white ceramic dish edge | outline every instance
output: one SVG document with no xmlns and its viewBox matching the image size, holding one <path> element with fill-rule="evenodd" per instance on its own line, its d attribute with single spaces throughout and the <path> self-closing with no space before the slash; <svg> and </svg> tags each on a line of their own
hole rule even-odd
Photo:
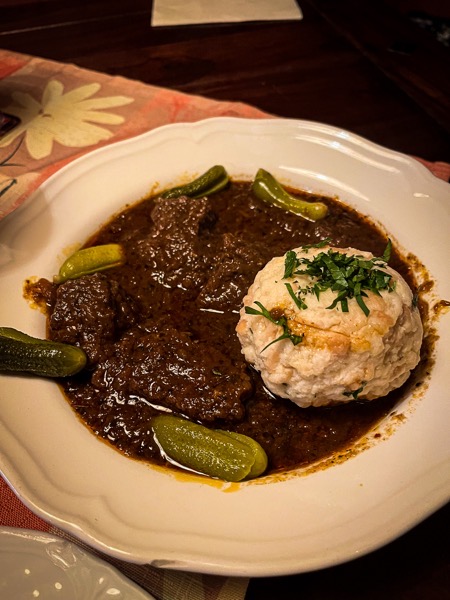
<svg viewBox="0 0 450 600">
<path fill-rule="evenodd" d="M 155 600 L 154 596 L 147 593 L 108 563 L 68 541 L 53 535 L 28 529 L 1 527 L 0 532 L 0 590 L 4 598 L 14 599 L 33 597 L 42 597 L 48 600 L 59 600 L 62 596 L 66 600 L 77 600 L 82 597 L 92 600 L 104 600 L 113 596 L 125 600 Z"/>
<path fill-rule="evenodd" d="M 97 440 L 78 422 L 52 382 L 6 377 L 7 385 L 0 397 L 2 407 L 0 468 L 23 501 L 36 513 L 101 550 L 123 559 L 197 571 L 233 575 L 277 575 L 320 568 L 355 558 L 390 541 L 442 506 L 450 497 L 448 436 L 443 437 L 448 410 L 443 403 L 448 392 L 443 382 L 449 337 L 448 323 L 441 322 L 436 365 L 425 398 L 414 404 L 413 413 L 395 435 L 341 465 L 310 475 L 267 484 L 241 486 L 238 491 L 225 491 L 228 487 L 181 481 L 119 455 Z M 89 154 L 64 168 L 43 185 L 30 201 L 0 225 L 0 240 L 7 251 L 2 260 L 2 290 L 9 289 L 9 307 L 0 303 L 1 322 L 40 336 L 45 328 L 42 315 L 29 309 L 14 286 L 29 275 L 51 276 L 67 247 L 81 242 L 115 211 L 147 193 L 154 183 L 171 184 L 180 171 L 174 164 L 183 164 L 188 173 L 203 171 L 214 163 L 223 163 L 234 176 L 250 176 L 262 165 L 287 182 L 327 193 L 338 193 L 343 199 L 382 222 L 404 248 L 413 249 L 437 280 L 436 295 L 450 297 L 441 251 L 448 243 L 446 236 L 448 187 L 415 160 L 378 146 L 347 132 L 316 123 L 278 120 L 251 121 L 221 117 L 198 123 L 165 127 Z M 420 232 L 429 232 L 438 223 L 431 243 L 413 244 Z M 412 454 L 417 452 L 417 435 L 424 438 L 421 456 L 412 461 Z M 439 418 L 426 408 L 441 395 L 444 400 L 437 403 Z M 80 490 L 88 471 L 95 471 L 97 476 Z M 282 502 L 286 516 L 272 514 L 273 507 Z M 130 498 L 123 490 L 135 489 L 139 481 L 139 497 Z M 263 532 L 260 525 L 271 516 L 275 521 Z M 403 196 L 398 207 L 392 203 L 392 193 Z M 119 487 L 107 475 L 112 464 Z M 389 472 L 376 473 L 381 465 L 391 464 Z M 70 231 L 56 227 L 69 220 Z M 170 522 L 168 512 L 178 515 L 182 509 L 183 514 Z M 438 456 L 434 444 L 437 440 L 442 440 Z M 142 175 L 149 162 L 154 170 Z M 208 515 L 210 505 L 215 506 L 216 514 Z M 96 197 L 97 206 L 83 196 Z M 60 423 L 71 424 L 61 432 Z M 245 516 L 249 506 L 252 519 Z M 401 465 L 391 458 L 401 457 Z"/>
</svg>

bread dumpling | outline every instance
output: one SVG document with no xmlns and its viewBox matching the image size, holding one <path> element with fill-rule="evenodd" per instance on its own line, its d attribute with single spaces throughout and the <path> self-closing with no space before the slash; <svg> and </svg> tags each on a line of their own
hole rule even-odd
<svg viewBox="0 0 450 600">
<path fill-rule="evenodd" d="M 371 400 L 385 395 L 403 384 L 419 361 L 423 334 L 421 318 L 410 288 L 400 274 L 388 266 L 386 258 L 376 258 L 370 253 L 351 248 L 340 248 L 318 244 L 297 248 L 271 260 L 259 271 L 244 300 L 236 330 L 246 360 L 260 373 L 266 387 L 274 394 L 291 400 L 301 407 L 333 405 L 354 400 Z"/>
</svg>

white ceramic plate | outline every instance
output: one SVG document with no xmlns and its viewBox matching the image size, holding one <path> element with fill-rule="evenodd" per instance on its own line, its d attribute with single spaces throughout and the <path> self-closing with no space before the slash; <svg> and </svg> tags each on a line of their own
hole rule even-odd
<svg viewBox="0 0 450 600">
<path fill-rule="evenodd" d="M 0 597 L 5 599 L 41 598 L 45 600 L 77 600 L 84 598 L 91 600 L 110 600 L 112 596 L 117 600 L 155 600 L 153 596 L 146 593 L 109 564 L 69 542 L 60 538 L 39 532 L 25 529 L 0 528 Z"/>
<path fill-rule="evenodd" d="M 407 399 L 397 410 L 407 417 L 392 435 L 336 466 L 305 475 L 293 474 L 283 479 L 265 479 L 245 484 L 220 484 L 194 477 L 183 477 L 128 459 L 101 442 L 81 424 L 53 382 L 29 377 L 2 376 L 0 394 L 0 469 L 22 500 L 37 514 L 106 553 L 126 560 L 200 572 L 231 575 L 260 576 L 296 573 L 333 565 L 362 555 L 394 539 L 444 504 L 450 498 L 450 398 L 446 378 L 449 362 L 450 326 L 448 313 L 439 320 L 436 362 L 424 397 Z M 176 183 L 182 173 L 199 174 L 214 164 L 223 164 L 234 177 L 252 178 L 259 167 L 267 169 L 284 182 L 315 191 L 335 194 L 382 223 L 400 244 L 420 258 L 436 281 L 432 302 L 439 298 L 450 299 L 448 271 L 450 188 L 414 160 L 378 146 L 348 132 L 320 124 L 300 121 L 217 118 L 193 124 L 172 125 L 89 154 L 64 168 L 43 185 L 31 200 L 0 224 L 0 322 L 36 336 L 45 336 L 44 315 L 28 306 L 22 296 L 22 283 L 28 276 L 54 276 L 66 249 L 83 241 L 116 210 L 146 194 L 151 188 Z"/>
</svg>

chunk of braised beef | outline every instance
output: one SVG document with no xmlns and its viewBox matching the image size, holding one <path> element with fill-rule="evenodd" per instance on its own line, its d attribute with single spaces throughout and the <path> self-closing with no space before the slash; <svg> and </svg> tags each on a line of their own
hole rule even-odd
<svg viewBox="0 0 450 600">
<path fill-rule="evenodd" d="M 191 419 L 207 423 L 239 421 L 245 416 L 243 402 L 252 390 L 252 382 L 243 364 L 235 365 L 220 348 L 192 338 L 189 332 L 176 330 L 169 325 L 156 323 L 147 328 L 138 327 L 130 331 L 114 346 L 114 354 L 109 356 L 98 366 L 93 374 L 92 383 L 99 388 L 114 389 L 118 397 L 125 398 L 132 396 L 146 399 L 150 403 L 166 407 Z"/>
<path fill-rule="evenodd" d="M 205 277 L 204 272 L 205 260 L 199 240 L 199 233 L 213 218 L 209 200 L 205 198 L 194 200 L 183 196 L 178 198 L 170 199 L 157 198 L 151 214 L 153 225 L 148 235 L 140 240 L 136 240 L 132 247 L 127 253 L 129 260 L 143 264 L 147 271 L 151 273 L 154 280 L 161 284 L 171 287 L 181 286 L 186 289 L 192 289 L 202 285 Z"/>
<path fill-rule="evenodd" d="M 116 281 L 101 273 L 98 273 L 73 280 L 69 280 L 59 285 L 56 291 L 56 298 L 53 311 L 49 319 L 49 336 L 51 340 L 80 346 L 86 352 L 90 365 L 95 364 L 104 358 L 109 352 L 109 345 L 113 343 L 124 329 L 134 322 L 137 308 L 132 300 L 125 293 Z"/>
<path fill-rule="evenodd" d="M 56 295 L 57 285 L 44 278 L 41 278 L 37 281 L 26 281 L 24 290 L 25 296 L 30 299 L 47 313 L 48 313 L 52 310 L 56 300 Z"/>
<path fill-rule="evenodd" d="M 151 216 L 153 223 L 152 236 L 157 237 L 166 237 L 173 238 L 181 234 L 187 238 L 197 238 L 202 222 L 207 219 L 212 211 L 210 201 L 206 198 L 193 199 L 186 196 L 181 196 L 177 198 L 159 198 L 155 199 L 153 210 L 151 212 Z"/>
<path fill-rule="evenodd" d="M 245 240 L 230 233 L 224 233 L 215 251 L 214 259 L 211 264 L 208 278 L 197 299 L 197 303 L 200 307 L 221 310 L 239 310 L 244 296 L 252 282 L 256 273 L 265 265 L 265 250 L 262 245 L 254 242 L 250 243 Z"/>
</svg>

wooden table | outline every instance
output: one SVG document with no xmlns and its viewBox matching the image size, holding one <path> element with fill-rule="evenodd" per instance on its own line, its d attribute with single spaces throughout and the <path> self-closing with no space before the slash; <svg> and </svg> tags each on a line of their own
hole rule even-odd
<svg viewBox="0 0 450 600">
<path fill-rule="evenodd" d="M 391 0 L 363 3 L 356 0 L 301 0 L 303 21 L 212 25 L 156 29 L 150 27 L 151 0 L 92 0 L 88 3 L 53 0 L 0 0 L 0 45 L 4 48 L 140 80 L 148 83 L 217 99 L 247 102 L 275 115 L 318 121 L 344 128 L 392 149 L 433 161 L 450 161 L 450 50 L 408 16 L 412 8 L 450 19 L 449 10 L 432 0 L 426 3 Z M 287 577 L 251 580 L 247 600 L 271 598 L 342 599 L 444 600 L 450 598 L 449 507 L 444 507 L 404 536 L 385 547 L 349 563 L 317 572 Z"/>
</svg>

